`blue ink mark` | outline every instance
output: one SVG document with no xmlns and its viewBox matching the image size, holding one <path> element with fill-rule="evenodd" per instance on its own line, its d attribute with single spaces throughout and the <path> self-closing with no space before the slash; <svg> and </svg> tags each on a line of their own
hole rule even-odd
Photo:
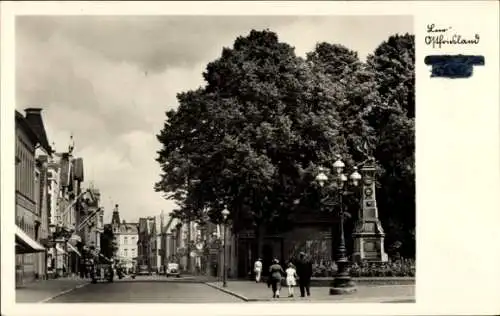
<svg viewBox="0 0 500 316">
<path fill-rule="evenodd" d="M 460 55 L 432 55 L 430 56 L 426 56 L 424 60 L 425 64 L 432 66 L 431 77 L 441 77 L 454 79 L 459 78 L 467 78 L 472 76 L 473 72 L 473 66 L 485 64 L 485 60 L 484 56 Z"/>
</svg>

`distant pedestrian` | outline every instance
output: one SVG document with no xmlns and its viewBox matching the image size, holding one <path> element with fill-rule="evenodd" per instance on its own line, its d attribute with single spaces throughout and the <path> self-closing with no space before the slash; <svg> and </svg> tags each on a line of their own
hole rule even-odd
<svg viewBox="0 0 500 316">
<path fill-rule="evenodd" d="M 286 272 L 286 281 L 288 288 L 289 297 L 293 297 L 294 295 L 294 288 L 296 285 L 297 274 L 296 271 L 295 266 L 290 262 L 285 272 Z"/>
<path fill-rule="evenodd" d="M 281 283 L 282 277 L 284 273 L 283 269 L 279 263 L 279 259 L 274 259 L 272 264 L 269 269 L 270 274 L 269 279 L 270 277 L 269 282 L 272 288 L 273 294 L 273 298 L 279 298 L 281 286 Z"/>
<path fill-rule="evenodd" d="M 258 258 L 254 264 L 255 281 L 258 283 L 261 281 L 262 267 L 262 259 L 260 258 Z"/>
<path fill-rule="evenodd" d="M 306 256 L 304 252 L 299 253 L 299 259 L 296 264 L 296 270 L 298 277 L 299 281 L 299 285 L 301 297 L 305 297 L 305 295 L 310 296 L 310 283 L 312 275 L 312 264 L 310 260 Z"/>
</svg>

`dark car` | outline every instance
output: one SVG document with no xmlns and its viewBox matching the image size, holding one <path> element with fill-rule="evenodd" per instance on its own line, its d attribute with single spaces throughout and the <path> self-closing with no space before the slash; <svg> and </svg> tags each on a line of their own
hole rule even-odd
<svg viewBox="0 0 500 316">
<path fill-rule="evenodd" d="M 114 273 L 113 268 L 111 264 L 96 264 L 92 267 L 91 276 L 91 280 L 94 284 L 98 282 L 98 281 L 102 281 L 113 282 L 114 277 Z"/>
<path fill-rule="evenodd" d="M 152 274 L 148 266 L 146 265 L 141 265 L 137 267 L 136 275 L 152 275 Z"/>
</svg>

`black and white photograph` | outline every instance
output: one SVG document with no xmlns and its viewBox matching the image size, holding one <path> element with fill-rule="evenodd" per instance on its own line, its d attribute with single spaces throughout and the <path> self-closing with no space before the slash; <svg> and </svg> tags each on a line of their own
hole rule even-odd
<svg viewBox="0 0 500 316">
<path fill-rule="evenodd" d="M 15 114 L 15 294 L 17 303 L 173 303 L 332 302 L 415 303 L 416 254 L 415 187 L 415 44 L 412 15 L 354 16 L 41 16 L 17 16 L 15 22 L 16 93 Z"/>
<path fill-rule="evenodd" d="M 499 3 L 491 1 L 275 1 L 2 1 L 0 13 L 0 158 L 1 314 L 10 316 L 196 314 L 209 316 L 438 315 L 498 315 L 500 286 L 498 241 L 500 174 Z"/>
</svg>

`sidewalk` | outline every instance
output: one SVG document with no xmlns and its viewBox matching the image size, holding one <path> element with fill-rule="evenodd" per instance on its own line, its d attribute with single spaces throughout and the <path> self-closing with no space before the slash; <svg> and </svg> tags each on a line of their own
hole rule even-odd
<svg viewBox="0 0 500 316">
<path fill-rule="evenodd" d="M 82 287 L 91 282 L 87 279 L 82 279 L 69 277 L 67 278 L 62 278 L 47 280 L 36 281 L 28 284 L 20 288 L 16 288 L 16 303 L 38 303 L 47 301 L 55 297 L 71 291 L 77 288 Z"/>
<path fill-rule="evenodd" d="M 199 275 L 192 275 L 184 274 L 179 277 L 160 275 L 155 274 L 151 275 L 138 275 L 134 278 L 130 275 L 123 276 L 125 278 L 119 279 L 116 275 L 113 282 L 118 282 L 145 281 L 150 282 L 154 281 L 169 282 L 200 283 L 213 282 L 217 281 L 217 278 L 209 276 Z"/>
<path fill-rule="evenodd" d="M 415 285 L 381 285 L 377 286 L 363 285 L 358 285 L 356 293 L 349 295 L 329 295 L 329 287 L 311 287 L 311 297 L 301 298 L 299 288 L 295 286 L 295 297 L 288 299 L 288 288 L 282 286 L 280 301 L 287 302 L 298 302 L 311 301 L 325 303 L 328 301 L 349 302 L 372 302 L 407 301 L 415 299 Z M 272 291 L 267 287 L 266 283 L 257 283 L 249 281 L 228 281 L 228 286 L 224 289 L 221 282 L 208 282 L 207 285 L 239 298 L 245 301 L 272 301 Z"/>
</svg>

